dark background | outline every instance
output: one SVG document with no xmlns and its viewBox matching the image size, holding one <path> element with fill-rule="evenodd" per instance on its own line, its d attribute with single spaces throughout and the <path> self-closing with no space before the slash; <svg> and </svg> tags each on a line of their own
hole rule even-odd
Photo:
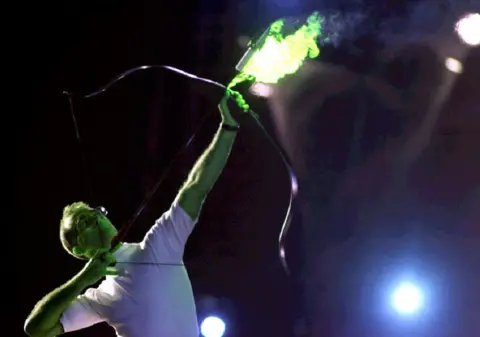
<svg viewBox="0 0 480 337">
<path fill-rule="evenodd" d="M 450 92 L 426 149 L 406 168 L 397 169 L 396 155 L 412 152 L 416 145 L 406 147 L 437 92 L 443 68 L 441 49 L 406 46 L 392 48 L 385 37 L 394 25 L 390 17 L 399 18 L 405 31 L 419 1 L 388 1 L 376 6 L 374 1 L 271 2 L 267 1 L 164 3 L 148 1 L 121 1 L 112 6 L 91 1 L 75 2 L 57 6 L 41 4 L 29 8 L 27 54 L 31 60 L 32 114 L 23 116 L 17 135 L 16 200 L 16 227 L 17 305 L 14 335 L 22 336 L 23 321 L 37 300 L 80 270 L 83 264 L 64 253 L 58 239 L 58 225 L 64 205 L 87 198 L 89 204 L 106 206 L 114 223 L 125 224 L 166 167 L 172 168 L 145 212 L 140 217 L 126 241 L 137 241 L 169 205 L 195 159 L 208 144 L 219 121 L 215 106 L 223 93 L 161 69 L 136 73 L 97 98 L 85 100 L 80 95 L 93 91 L 124 70 L 143 64 L 167 64 L 225 83 L 234 75 L 234 66 L 244 51 L 236 42 L 240 35 L 251 36 L 279 17 L 308 13 L 311 9 L 336 10 L 354 19 L 367 12 L 369 18 L 354 35 L 347 19 L 331 24 L 350 38 L 334 46 L 325 46 L 317 63 L 343 67 L 319 78 L 329 85 L 346 82 L 333 92 L 320 83 L 299 81 L 293 91 L 286 82 L 284 100 L 271 99 L 271 114 L 265 102 L 245 94 L 274 136 L 278 131 L 300 178 L 300 194 L 296 204 L 287 253 L 293 273 L 289 278 L 281 267 L 277 252 L 277 240 L 288 202 L 290 186 L 281 160 L 250 119 L 242 119 L 242 128 L 226 170 L 207 201 L 199 223 L 188 244 L 185 259 L 198 301 L 208 296 L 226 299 L 219 304 L 232 316 L 234 336 L 299 336 L 302 324 L 310 327 L 312 336 L 478 336 L 480 329 L 476 319 L 480 314 L 478 297 L 479 227 L 479 105 L 477 92 L 479 75 L 479 48 L 468 51 L 464 71 Z M 395 279 L 394 265 L 409 265 L 423 271 L 435 291 L 432 313 L 418 326 L 377 315 L 378 284 Z M 73 101 L 88 165 L 87 170 L 93 195 L 86 198 L 85 176 L 65 91 L 74 92 Z M 396 97 L 387 99 L 367 85 L 351 85 L 350 73 L 381 78 L 383 85 L 393 87 Z M 71 335 L 84 336 L 113 336 L 113 330 L 103 324 Z M 168 162 L 196 129 L 199 135 L 171 167 Z M 437 22 L 421 10 L 420 18 L 429 28 Z M 283 113 L 289 122 L 282 131 L 277 117 Z M 474 1 L 469 2 L 470 11 L 478 7 Z M 210 114 L 200 129 L 200 122 L 205 114 Z M 275 103 L 285 107 L 279 113 Z"/>
<path fill-rule="evenodd" d="M 85 101 L 80 95 L 96 89 L 124 70 L 143 64 L 167 64 L 226 83 L 233 75 L 237 54 L 235 15 L 222 3 L 140 2 L 125 1 L 109 6 L 93 2 L 72 2 L 61 6 L 39 7 L 31 28 L 30 54 L 34 60 L 31 76 L 33 93 L 32 114 L 25 119 L 18 133 L 17 178 L 17 287 L 23 289 L 17 310 L 15 335 L 22 335 L 23 321 L 37 300 L 80 270 L 82 262 L 71 258 L 62 249 L 57 235 L 63 205 L 86 198 L 84 172 L 67 99 L 61 92 L 65 90 L 74 93 L 73 102 L 83 143 L 93 195 L 85 200 L 93 205 L 104 205 L 109 211 L 112 221 L 120 226 L 128 220 L 184 142 L 199 128 L 196 139 L 171 167 L 165 181 L 129 235 L 127 241 L 139 240 L 157 217 L 169 206 L 188 171 L 211 139 L 219 123 L 217 105 L 223 93 L 164 70 L 158 70 L 136 73 L 100 96 Z M 233 313 L 242 324 L 237 326 L 239 335 L 255 331 L 262 335 L 270 333 L 273 326 L 279 334 L 290 335 L 292 309 L 302 306 L 290 303 L 289 282 L 277 257 L 277 240 L 288 201 L 289 186 L 286 173 L 279 158 L 252 123 L 246 119 L 228 166 L 205 206 L 200 222 L 189 243 L 185 259 L 199 300 L 206 295 L 226 298 L 233 306 Z M 102 326 L 75 333 L 79 336 L 113 335 L 113 329 Z M 32 261 L 28 271 L 20 267 L 26 259 Z M 204 114 L 210 114 L 200 129 L 198 125 Z"/>
</svg>

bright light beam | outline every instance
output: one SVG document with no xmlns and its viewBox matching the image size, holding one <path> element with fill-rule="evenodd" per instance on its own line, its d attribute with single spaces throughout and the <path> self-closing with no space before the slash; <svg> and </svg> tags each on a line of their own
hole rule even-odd
<svg viewBox="0 0 480 337">
<path fill-rule="evenodd" d="M 254 83 L 250 88 L 251 93 L 257 96 L 267 98 L 271 96 L 273 92 L 273 87 L 270 85 L 262 83 Z"/>
</svg>

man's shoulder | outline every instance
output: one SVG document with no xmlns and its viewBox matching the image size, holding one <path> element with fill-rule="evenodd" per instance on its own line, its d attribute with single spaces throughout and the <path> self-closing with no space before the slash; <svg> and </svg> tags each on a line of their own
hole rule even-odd
<svg viewBox="0 0 480 337">
<path fill-rule="evenodd" d="M 166 221 L 169 219 L 174 221 L 172 222 L 178 222 L 195 223 L 198 221 L 195 219 L 193 219 L 179 202 L 176 198 L 168 210 L 167 209 L 159 219 L 159 221 Z"/>
<path fill-rule="evenodd" d="M 128 243 L 124 242 L 120 248 L 113 254 L 118 263 L 127 262 L 134 260 L 136 256 L 140 253 L 142 249 L 140 243 Z"/>
</svg>

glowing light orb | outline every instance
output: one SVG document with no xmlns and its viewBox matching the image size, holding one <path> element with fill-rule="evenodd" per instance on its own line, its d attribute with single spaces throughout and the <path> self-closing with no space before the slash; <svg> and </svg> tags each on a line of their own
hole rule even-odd
<svg viewBox="0 0 480 337">
<path fill-rule="evenodd" d="M 455 29 L 457 33 L 463 42 L 471 46 L 475 46 L 480 44 L 480 13 L 475 13 L 473 14 L 468 14 L 461 18 L 457 23 Z"/>
<path fill-rule="evenodd" d="M 445 65 L 448 70 L 454 73 L 458 74 L 462 73 L 463 69 L 463 65 L 462 64 L 459 60 L 452 58 L 447 58 L 445 61 Z"/>
<path fill-rule="evenodd" d="M 206 318 L 205 318 L 201 324 L 200 328 L 202 336 L 207 337 L 221 337 L 224 335 L 226 326 L 223 320 L 215 316 L 210 316 Z"/>
<path fill-rule="evenodd" d="M 412 314 L 418 311 L 423 305 L 423 296 L 420 289 L 414 285 L 410 283 L 404 283 L 397 288 L 394 292 L 392 298 L 392 304 L 394 308 L 398 313 L 403 314 Z"/>
</svg>

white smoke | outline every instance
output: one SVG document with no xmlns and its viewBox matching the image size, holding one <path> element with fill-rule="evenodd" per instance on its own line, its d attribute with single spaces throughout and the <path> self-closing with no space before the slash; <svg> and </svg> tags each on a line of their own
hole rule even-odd
<svg viewBox="0 0 480 337">
<path fill-rule="evenodd" d="M 413 1 L 398 13 L 385 11 L 383 14 L 379 14 L 378 6 L 382 6 L 381 2 L 371 5 L 361 0 L 353 0 L 347 2 L 343 9 L 320 10 L 320 14 L 324 19 L 322 30 L 323 35 L 320 43 L 330 43 L 336 45 L 344 40 L 354 39 L 363 34 L 371 34 L 386 42 L 399 39 L 406 40 L 411 40 L 424 35 L 434 33 L 444 26 L 454 27 L 459 18 L 468 13 L 480 12 L 480 0 L 427 0 Z"/>
</svg>

